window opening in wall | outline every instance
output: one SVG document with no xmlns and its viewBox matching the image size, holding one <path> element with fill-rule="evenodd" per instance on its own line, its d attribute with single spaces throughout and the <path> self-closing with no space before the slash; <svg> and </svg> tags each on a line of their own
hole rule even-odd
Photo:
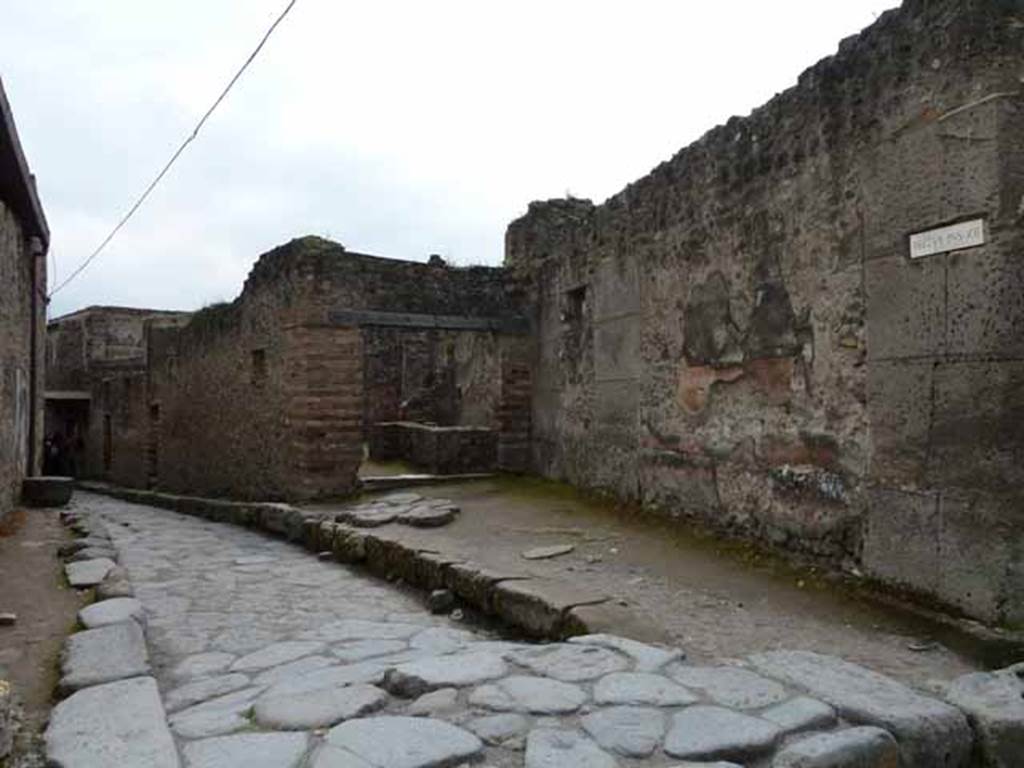
<svg viewBox="0 0 1024 768">
<path fill-rule="evenodd" d="M 586 286 L 580 286 L 565 292 L 561 318 L 563 322 L 563 337 L 560 358 L 565 362 L 569 381 L 575 383 L 579 378 L 579 369 L 585 344 L 585 337 Z"/>
<path fill-rule="evenodd" d="M 112 463 L 112 434 L 111 415 L 105 414 L 103 424 L 103 465 L 105 473 L 110 471 Z"/>
<path fill-rule="evenodd" d="M 266 382 L 267 374 L 266 353 L 264 349 L 255 349 L 251 351 L 251 380 L 253 385 L 261 386 Z"/>
</svg>

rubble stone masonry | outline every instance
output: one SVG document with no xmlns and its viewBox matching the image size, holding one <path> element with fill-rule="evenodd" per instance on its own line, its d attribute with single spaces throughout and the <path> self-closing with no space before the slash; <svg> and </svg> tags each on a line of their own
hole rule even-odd
<svg viewBox="0 0 1024 768">
<path fill-rule="evenodd" d="M 538 345 L 532 368 L 532 454 L 538 471 L 743 535 L 861 569 L 883 582 L 908 588 L 990 621 L 1024 623 L 1024 98 L 1024 4 L 1010 0 L 909 0 L 801 75 L 798 84 L 744 118 L 733 118 L 600 205 L 574 199 L 535 203 L 506 232 L 506 266 L 530 285 Z M 968 220 L 984 220 L 985 244 L 911 259 L 909 235 Z"/>
</svg>

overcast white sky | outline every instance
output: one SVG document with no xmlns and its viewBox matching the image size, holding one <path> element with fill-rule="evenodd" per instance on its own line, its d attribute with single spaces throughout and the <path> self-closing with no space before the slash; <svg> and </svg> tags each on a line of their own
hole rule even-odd
<svg viewBox="0 0 1024 768">
<path fill-rule="evenodd" d="M 505 226 L 533 200 L 573 194 L 600 202 L 733 114 L 743 115 L 794 83 L 799 73 L 872 21 L 896 0 L 739 0 L 731 3 L 684 0 L 372 0 L 300 0 L 262 53 L 149 201 L 92 266 L 52 300 L 51 317 L 94 303 L 189 309 L 235 296 L 257 255 L 295 236 L 318 233 L 355 250 L 417 261 L 436 251 L 458 264 L 501 263 Z M 66 275 L 94 248 L 183 139 L 285 4 L 286 0 L 36 0 L 6 3 L 0 33 L 0 70 L 51 227 L 58 277 Z"/>
</svg>

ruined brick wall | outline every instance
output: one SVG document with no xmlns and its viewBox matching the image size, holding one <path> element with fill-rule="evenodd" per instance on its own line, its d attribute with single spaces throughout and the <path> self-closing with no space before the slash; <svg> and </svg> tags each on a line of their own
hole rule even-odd
<svg viewBox="0 0 1024 768">
<path fill-rule="evenodd" d="M 803 74 L 797 85 L 743 119 L 734 118 L 598 207 L 577 199 L 536 204 L 507 230 L 506 265 L 532 284 L 538 339 L 532 398 L 533 460 L 540 471 L 741 534 L 863 568 L 878 579 L 925 593 L 992 621 L 1024 622 L 1021 539 L 1024 426 L 1024 260 L 1021 224 L 1024 173 L 1020 51 L 1024 48 L 1024 10 L 1015 2 L 910 0 Z M 967 218 L 984 218 L 988 242 L 982 247 L 911 260 L 907 235 Z"/>
<path fill-rule="evenodd" d="M 50 321 L 45 334 L 45 390 L 54 396 L 46 400 L 46 434 L 59 432 L 68 436 L 72 459 L 70 466 L 80 477 L 144 484 L 146 474 L 144 458 L 147 434 L 146 328 L 152 324 L 179 325 L 187 320 L 189 313 L 121 307 L 93 306 Z M 89 396 L 88 400 L 62 399 L 68 396 Z"/>
<path fill-rule="evenodd" d="M 32 271 L 32 264 L 21 223 L 0 199 L 0 521 L 6 516 L 18 501 L 21 482 L 27 472 L 29 422 L 33 411 L 29 398 L 30 347 Z"/>
</svg>

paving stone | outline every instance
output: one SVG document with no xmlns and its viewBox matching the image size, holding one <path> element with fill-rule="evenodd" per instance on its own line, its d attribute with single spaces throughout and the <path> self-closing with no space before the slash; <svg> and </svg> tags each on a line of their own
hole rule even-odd
<svg viewBox="0 0 1024 768">
<path fill-rule="evenodd" d="M 114 766 L 145 766 L 149 768 L 179 768 L 180 764 L 174 743 L 167 726 L 156 683 L 151 677 L 141 677 L 92 687 L 78 692 L 56 705 L 51 714 L 45 736 L 47 760 L 54 765 L 69 768 L 110 768 Z"/>
<path fill-rule="evenodd" d="M 263 727 L 282 730 L 302 730 L 327 727 L 343 721 L 362 716 L 380 709 L 387 703 L 388 698 L 385 692 L 371 685 L 358 685 L 324 688 L 303 693 L 280 695 L 263 695 L 255 701 L 253 711 L 256 722 Z"/>
<path fill-rule="evenodd" d="M 187 744 L 183 748 L 186 768 L 277 768 L 296 768 L 308 747 L 309 736 L 298 733 L 247 733 L 209 738 Z"/>
<path fill-rule="evenodd" d="M 71 587 L 76 588 L 86 588 L 98 585 L 115 565 L 114 561 L 108 558 L 101 558 L 79 562 L 69 563 L 64 566 L 66 576 Z"/>
<path fill-rule="evenodd" d="M 324 669 L 338 663 L 336 659 L 318 655 L 301 658 L 263 671 L 253 678 L 253 683 L 257 685 L 272 685 L 284 680 L 302 676 L 315 671 Z"/>
<path fill-rule="evenodd" d="M 505 713 L 476 718 L 466 723 L 465 726 L 489 745 L 497 745 L 524 734 L 529 728 L 529 721 L 520 714 L 512 713 Z"/>
<path fill-rule="evenodd" d="M 583 717 L 581 723 L 585 731 L 605 750 L 625 757 L 642 758 L 650 756 L 660 744 L 665 732 L 665 716 L 660 710 L 650 708 L 622 706 L 603 709 Z"/>
<path fill-rule="evenodd" d="M 605 752 L 592 741 L 576 731 L 546 728 L 538 728 L 531 731 L 527 738 L 525 761 L 525 768 L 616 768 L 617 762 L 612 756 Z"/>
<path fill-rule="evenodd" d="M 399 514 L 397 518 L 398 522 L 415 527 L 424 528 L 431 528 L 444 526 L 452 522 L 459 512 L 458 508 L 450 506 L 424 505 L 420 504 L 412 507 L 408 510 Z"/>
<path fill-rule="evenodd" d="M 377 685 L 383 682 L 388 667 L 371 661 L 323 669 L 285 679 L 271 686 L 267 692 L 269 696 L 279 696 L 306 693 L 328 688 L 358 684 L 370 684 Z"/>
<path fill-rule="evenodd" d="M 495 683 L 478 687 L 470 694 L 469 701 L 470 705 L 498 711 L 528 712 L 535 714 L 549 715 L 575 712 L 587 701 L 587 695 L 579 686 L 542 677 L 520 676 L 511 676 Z"/>
<path fill-rule="evenodd" d="M 509 670 L 500 655 L 477 652 L 431 657 L 399 665 L 386 673 L 385 686 L 393 693 L 406 698 L 415 697 L 439 688 L 468 686 L 501 677 Z"/>
<path fill-rule="evenodd" d="M 407 648 L 407 643 L 399 640 L 360 640 L 336 646 L 331 649 L 332 654 L 341 660 L 347 662 L 356 662 L 368 659 L 397 653 Z"/>
<path fill-rule="evenodd" d="M 235 660 L 236 656 L 232 654 L 220 652 L 206 652 L 188 656 L 180 661 L 171 671 L 170 676 L 176 680 L 187 680 L 202 677 L 225 670 Z"/>
<path fill-rule="evenodd" d="M 865 726 L 810 736 L 791 744 L 779 752 L 772 763 L 772 768 L 899 768 L 900 762 L 899 749 L 893 736 L 885 730 L 870 726 Z"/>
<path fill-rule="evenodd" d="M 412 637 L 409 643 L 410 647 L 415 649 L 431 651 L 437 654 L 449 653 L 464 647 L 477 640 L 477 636 L 471 632 L 443 627 L 435 627 L 427 629 Z"/>
<path fill-rule="evenodd" d="M 406 714 L 413 716 L 432 716 L 454 711 L 458 706 L 458 690 L 454 688 L 443 688 L 422 695 L 409 705 L 406 710 Z"/>
<path fill-rule="evenodd" d="M 232 664 L 231 671 L 252 671 L 264 669 L 286 663 L 318 652 L 325 647 L 324 643 L 315 641 L 285 641 L 275 643 L 240 658 Z"/>
<path fill-rule="evenodd" d="M 1024 663 L 990 673 L 976 673 L 965 675 L 954 680 L 947 691 L 946 698 L 968 714 L 978 738 L 978 743 L 987 765 L 993 768 L 1009 768 L 1024 760 L 1024 669 Z"/>
<path fill-rule="evenodd" d="M 790 696 L 782 685 L 775 681 L 767 679 L 748 670 L 736 667 L 695 667 L 683 665 L 674 665 L 668 671 L 674 679 L 685 686 L 702 690 L 717 703 L 730 708 L 746 710 L 760 708 L 784 701 Z"/>
<path fill-rule="evenodd" d="M 134 620 L 144 624 L 145 614 L 141 602 L 134 598 L 115 598 L 95 603 L 81 609 L 78 614 L 79 621 L 87 628 L 93 628 Z"/>
<path fill-rule="evenodd" d="M 595 686 L 594 697 L 596 703 L 602 705 L 637 705 L 666 706 L 684 706 L 698 702 L 699 698 L 679 684 L 665 677 L 651 673 L 635 673 L 621 672 L 608 675 L 600 679 Z"/>
<path fill-rule="evenodd" d="M 89 536 L 76 539 L 61 545 L 58 550 L 58 555 L 62 558 L 70 557 L 72 555 L 87 548 L 94 547 L 112 549 L 113 545 L 109 538 L 100 536 Z"/>
<path fill-rule="evenodd" d="M 769 708 L 761 712 L 759 716 L 774 723 L 780 727 L 786 735 L 809 730 L 825 729 L 832 727 L 837 721 L 835 710 L 825 703 L 809 697 L 798 697 Z"/>
<path fill-rule="evenodd" d="M 168 712 L 173 712 L 190 707 L 201 702 L 243 689 L 249 686 L 249 678 L 244 674 L 233 673 L 192 682 L 169 691 L 164 696 L 164 703 Z"/>
<path fill-rule="evenodd" d="M 252 687 L 210 700 L 173 714 L 169 718 L 169 723 L 174 733 L 183 738 L 196 739 L 232 733 L 251 727 L 251 723 L 247 716 L 251 710 L 255 699 L 262 693 L 263 689 L 258 687 Z"/>
<path fill-rule="evenodd" d="M 919 694 L 892 679 L 841 659 L 806 651 L 774 651 L 751 656 L 750 660 L 761 672 L 801 688 L 834 707 L 840 716 L 853 722 L 881 727 L 893 734 L 900 746 L 903 765 L 907 768 L 941 766 L 948 768 L 966 765 L 974 738 L 963 713 L 948 704 Z"/>
<path fill-rule="evenodd" d="M 557 644 L 549 646 L 543 646 L 514 654 L 509 658 L 539 674 L 569 682 L 575 682 L 593 679 L 615 672 L 622 671 L 629 667 L 629 663 L 621 654 L 601 647 Z"/>
<path fill-rule="evenodd" d="M 696 760 L 745 760 L 759 757 L 771 751 L 781 735 L 781 729 L 776 725 L 767 721 L 720 707 L 697 705 L 688 708 L 674 715 L 664 745 L 665 752 L 673 757 Z"/>
<path fill-rule="evenodd" d="M 462 762 L 472 760 L 482 752 L 483 744 L 477 736 L 456 726 L 434 719 L 392 716 L 381 716 L 348 721 L 331 729 L 324 743 L 313 758 L 312 768 L 440 768 L 458 765 Z"/>
<path fill-rule="evenodd" d="M 593 634 L 576 636 L 568 639 L 569 644 L 592 645 L 616 650 L 632 658 L 634 662 L 634 669 L 638 672 L 655 672 L 670 663 L 682 660 L 685 656 L 684 652 L 677 648 L 663 648 L 608 634 Z"/>
<path fill-rule="evenodd" d="M 67 638 L 62 652 L 60 689 L 66 693 L 89 686 L 148 674 L 150 670 L 145 642 L 140 627 L 134 622 L 127 622 L 79 632 Z"/>
</svg>

